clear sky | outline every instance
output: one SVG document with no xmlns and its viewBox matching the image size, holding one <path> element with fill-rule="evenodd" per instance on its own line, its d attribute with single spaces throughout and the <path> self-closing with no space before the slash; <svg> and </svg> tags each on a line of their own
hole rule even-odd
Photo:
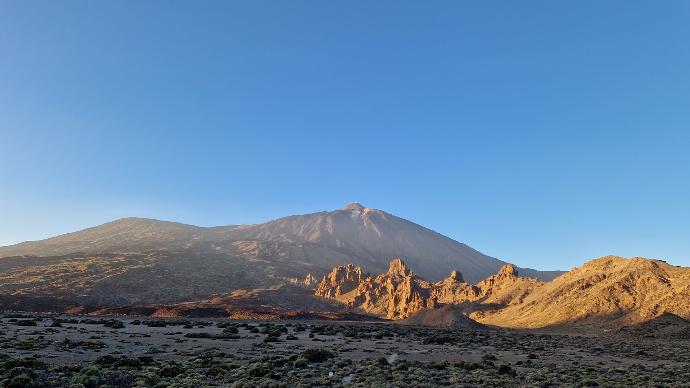
<svg viewBox="0 0 690 388">
<path fill-rule="evenodd" d="M 353 200 L 410 219 L 501 259 L 541 269 L 567 269 L 604 254 L 663 258 L 675 264 L 690 265 L 690 2 L 686 1 L 339 1 L 54 1 L 4 0 L 0 2 L 0 245 L 47 237 L 127 216 L 141 216 L 205 225 L 256 223 L 286 215 L 339 208 Z"/>
</svg>

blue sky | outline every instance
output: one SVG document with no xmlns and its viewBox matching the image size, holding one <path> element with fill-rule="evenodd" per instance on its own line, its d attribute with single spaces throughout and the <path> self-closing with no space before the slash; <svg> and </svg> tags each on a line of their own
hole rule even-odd
<svg viewBox="0 0 690 388">
<path fill-rule="evenodd" d="M 284 215 L 334 209 L 355 201 L 410 219 L 499 258 L 540 269 L 567 269 L 604 254 L 663 258 L 675 264 L 690 265 L 690 49 L 690 1 L 473 2 L 465 1 L 392 2 L 312 1 L 96 2 L 0 1 L 0 244 L 43 238 L 127 216 L 141 216 L 205 225 L 261 222 Z"/>
</svg>

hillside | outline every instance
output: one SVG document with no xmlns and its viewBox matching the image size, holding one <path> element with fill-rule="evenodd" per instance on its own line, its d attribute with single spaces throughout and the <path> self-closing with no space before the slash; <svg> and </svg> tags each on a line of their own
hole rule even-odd
<svg viewBox="0 0 690 388">
<path fill-rule="evenodd" d="M 664 261 L 640 258 L 627 259 L 614 256 L 606 256 L 589 262 L 538 288 L 525 297 L 523 303 L 506 307 L 493 313 L 474 317 L 481 322 L 503 326 L 532 328 L 554 326 L 574 323 L 599 325 L 604 323 L 616 326 L 646 321 L 667 312 L 690 318 L 690 268 L 672 266 Z"/>
</svg>

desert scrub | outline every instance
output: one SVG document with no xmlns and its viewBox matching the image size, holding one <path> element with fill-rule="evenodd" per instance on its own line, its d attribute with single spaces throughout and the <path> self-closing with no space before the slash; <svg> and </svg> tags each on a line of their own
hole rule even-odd
<svg viewBox="0 0 690 388">
<path fill-rule="evenodd" d="M 90 367 L 81 370 L 80 372 L 71 379 L 71 384 L 88 388 L 96 388 L 100 386 L 101 378 L 101 373 L 99 369 L 94 367 Z"/>
<path fill-rule="evenodd" d="M 38 326 L 37 322 L 35 320 L 31 319 L 32 320 L 20 320 L 16 321 L 16 325 L 19 326 L 30 327 L 34 327 Z"/>
<path fill-rule="evenodd" d="M 45 348 L 51 344 L 51 341 L 46 340 L 38 338 L 30 338 L 20 341 L 16 344 L 16 348 L 22 350 L 29 350 L 27 351 L 35 350 L 39 350 Z"/>
<path fill-rule="evenodd" d="M 113 329 L 120 329 L 125 327 L 124 323 L 121 321 L 114 319 L 111 319 L 103 321 L 103 325 L 106 327 Z"/>
<path fill-rule="evenodd" d="M 146 321 L 142 321 L 142 324 L 149 327 L 167 327 L 168 325 L 166 321 L 162 320 L 144 320 Z"/>
<path fill-rule="evenodd" d="M 270 368 L 268 364 L 263 362 L 255 362 L 248 365 L 246 369 L 246 375 L 253 377 L 261 377 L 265 376 L 270 373 Z"/>
<path fill-rule="evenodd" d="M 32 385 L 33 380 L 32 376 L 26 373 L 22 373 L 15 376 L 9 378 L 3 379 L 1 383 L 3 388 L 23 388 L 28 387 Z"/>
<path fill-rule="evenodd" d="M 107 344 L 101 341 L 75 341 L 68 339 L 70 338 L 65 338 L 64 340 L 56 345 L 56 348 L 60 350 L 65 350 L 79 348 L 86 350 L 93 350 L 107 348 Z"/>
<path fill-rule="evenodd" d="M 311 348 L 304 351 L 302 355 L 307 361 L 312 362 L 318 363 L 323 362 L 336 356 L 333 353 L 327 350 L 318 348 Z"/>
</svg>

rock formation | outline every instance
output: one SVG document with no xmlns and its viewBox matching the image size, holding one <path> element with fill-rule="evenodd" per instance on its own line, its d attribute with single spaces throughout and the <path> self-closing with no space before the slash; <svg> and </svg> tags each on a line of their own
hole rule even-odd
<svg viewBox="0 0 690 388">
<path fill-rule="evenodd" d="M 400 321 L 400 323 L 405 325 L 422 326 L 447 327 L 458 328 L 484 329 L 486 327 L 466 316 L 461 306 L 451 305 L 444 305 L 434 309 L 423 309 L 410 317 Z"/>
<path fill-rule="evenodd" d="M 538 280 L 518 277 L 517 270 L 511 265 L 506 265 L 495 275 L 475 285 L 465 284 L 461 273 L 456 270 L 452 271 L 449 277 L 433 284 L 413 273 L 401 259 L 395 259 L 390 262 L 388 271 L 374 277 L 364 273 L 361 267 L 351 264 L 335 267 L 330 274 L 326 275 L 316 289 L 315 294 L 320 297 L 334 299 L 351 307 L 360 309 L 365 312 L 392 319 L 404 319 L 423 309 L 432 309 L 440 305 L 451 304 L 460 304 L 485 300 L 507 303 L 512 302 L 526 292 L 541 284 Z"/>
<path fill-rule="evenodd" d="M 418 276 L 399 259 L 391 261 L 388 271 L 374 277 L 364 273 L 361 268 L 353 265 L 337 267 L 321 281 L 316 290 L 316 296 L 335 300 L 364 312 L 391 319 L 405 319 L 423 310 L 423 317 L 408 322 L 425 322 L 435 317 L 454 320 L 459 308 L 472 319 L 480 323 L 513 328 L 537 328 L 569 326 L 619 327 L 636 324 L 670 314 L 674 314 L 685 319 L 690 318 L 690 268 L 672 266 L 663 261 L 638 258 L 625 259 L 620 257 L 606 256 L 589 262 L 550 282 L 521 277 L 513 265 L 505 265 L 494 275 L 473 285 L 464 282 L 460 273 L 454 270 L 448 278 L 432 283 Z M 438 308 L 449 305 L 459 306 L 451 310 Z"/>
</svg>

